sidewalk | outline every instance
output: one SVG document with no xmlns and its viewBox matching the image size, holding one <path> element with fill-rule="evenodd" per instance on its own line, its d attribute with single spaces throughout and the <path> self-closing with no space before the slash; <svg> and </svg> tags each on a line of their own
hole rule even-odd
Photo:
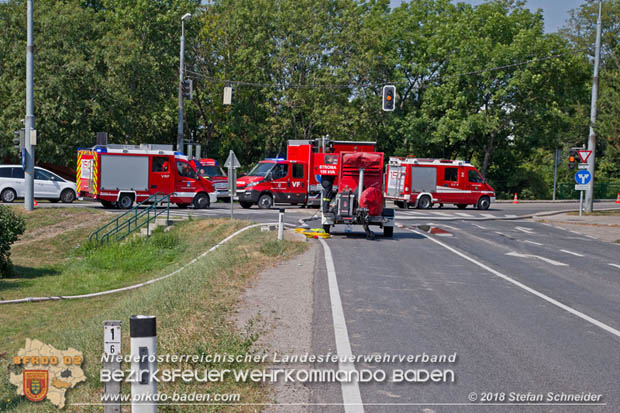
<svg viewBox="0 0 620 413">
<path fill-rule="evenodd" d="M 620 215 L 581 216 L 568 214 L 549 215 L 551 216 L 534 217 L 535 221 L 550 224 L 554 226 L 596 238 L 603 241 L 612 242 L 620 241 Z"/>
</svg>

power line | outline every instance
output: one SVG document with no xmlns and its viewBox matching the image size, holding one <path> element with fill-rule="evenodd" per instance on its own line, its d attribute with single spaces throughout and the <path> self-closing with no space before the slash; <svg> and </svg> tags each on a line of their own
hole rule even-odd
<svg viewBox="0 0 620 413">
<path fill-rule="evenodd" d="M 359 84 L 352 83 L 342 84 L 335 83 L 330 85 L 325 83 L 319 84 L 312 83 L 310 84 L 293 84 L 271 83 L 253 82 L 241 80 L 223 79 L 190 70 L 186 70 L 186 72 L 204 79 L 222 83 L 233 86 L 244 86 L 279 89 L 349 89 L 359 87 Z M 530 59 L 515 63 L 487 68 L 474 71 L 449 74 L 434 80 L 447 79 L 463 76 L 467 76 L 503 70 L 525 65 L 556 59 L 568 55 L 575 55 L 583 50 L 574 50 L 574 51 L 556 54 L 539 58 Z M 386 83 L 391 83 L 386 82 L 379 84 L 370 84 L 369 87 L 381 87 Z"/>
</svg>

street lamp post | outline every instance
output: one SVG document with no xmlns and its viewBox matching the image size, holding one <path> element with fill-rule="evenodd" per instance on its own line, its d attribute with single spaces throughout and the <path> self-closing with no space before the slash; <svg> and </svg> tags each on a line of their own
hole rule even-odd
<svg viewBox="0 0 620 413">
<path fill-rule="evenodd" d="M 180 50 L 179 80 L 178 89 L 178 119 L 177 142 L 177 150 L 183 153 L 184 141 L 184 130 L 183 126 L 184 112 L 184 100 L 182 86 L 184 79 L 184 51 L 185 47 L 184 24 L 185 20 L 191 17 L 191 13 L 187 13 L 181 17 L 181 27 Z"/>
</svg>

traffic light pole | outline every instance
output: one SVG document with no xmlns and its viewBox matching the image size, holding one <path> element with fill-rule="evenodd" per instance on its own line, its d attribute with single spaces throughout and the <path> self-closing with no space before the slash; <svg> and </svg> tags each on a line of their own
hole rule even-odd
<svg viewBox="0 0 620 413">
<path fill-rule="evenodd" d="M 33 52 L 34 47 L 33 42 L 33 0 L 27 0 L 27 43 L 26 66 L 26 103 L 25 134 L 24 145 L 25 149 L 23 162 L 25 175 L 25 195 L 24 204 L 26 211 L 32 211 L 34 207 L 34 148 L 31 141 L 31 131 L 34 130 L 34 111 L 33 88 L 34 63 Z"/>
<path fill-rule="evenodd" d="M 599 8 L 597 21 L 597 25 L 595 49 L 595 57 L 593 78 L 591 106 L 590 124 L 588 142 L 588 150 L 592 151 L 588 161 L 588 171 L 591 175 L 591 179 L 587 186 L 585 200 L 585 212 L 592 212 L 593 208 L 593 197 L 595 164 L 596 134 L 594 130 L 597 114 L 598 82 L 598 76 L 600 59 L 601 25 L 602 0 L 599 0 Z"/>
</svg>

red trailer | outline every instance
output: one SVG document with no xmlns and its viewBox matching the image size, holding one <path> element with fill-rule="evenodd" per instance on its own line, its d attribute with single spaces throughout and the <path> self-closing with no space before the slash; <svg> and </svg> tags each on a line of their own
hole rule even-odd
<svg viewBox="0 0 620 413">
<path fill-rule="evenodd" d="M 217 200 L 215 189 L 210 181 L 200 177 L 186 156 L 172 150 L 172 145 L 108 145 L 78 150 L 77 165 L 77 192 L 80 197 L 99 200 L 104 207 L 131 208 L 134 202 L 140 202 L 157 193 L 171 194 L 170 200 L 182 209 L 192 204 L 196 208 L 207 208 Z"/>
<path fill-rule="evenodd" d="M 453 204 L 462 209 L 470 205 L 480 209 L 486 210 L 495 199 L 495 193 L 492 187 L 486 183 L 474 166 L 467 162 L 456 160 L 390 157 L 386 178 L 385 195 L 387 199 L 392 199 L 397 207 L 404 208 L 410 206 L 420 208 L 430 208 L 435 204 Z"/>
<path fill-rule="evenodd" d="M 369 239 L 374 239 L 374 234 L 369 228 L 370 224 L 382 227 L 385 237 L 393 237 L 394 217 L 394 209 L 386 208 L 383 194 L 384 172 L 384 154 L 380 152 L 342 152 L 338 155 L 337 166 L 337 176 L 339 184 L 337 188 L 332 184 L 335 180 L 335 176 L 330 173 L 322 176 L 323 195 L 322 216 L 321 222 L 325 231 L 329 234 L 333 225 L 344 224 L 348 226 L 357 225 L 362 225 Z"/>
</svg>

